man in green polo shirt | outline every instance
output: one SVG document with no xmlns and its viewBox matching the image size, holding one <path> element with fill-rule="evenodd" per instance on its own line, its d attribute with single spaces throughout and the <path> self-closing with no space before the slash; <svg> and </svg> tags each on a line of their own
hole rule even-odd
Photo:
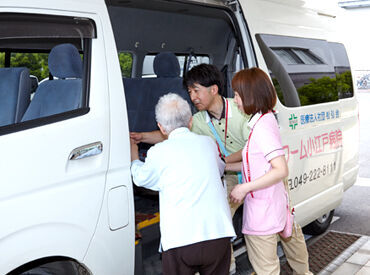
<svg viewBox="0 0 370 275">
<path fill-rule="evenodd" d="M 192 128 L 190 130 L 198 134 L 210 136 L 216 141 L 216 138 L 209 124 L 211 122 L 220 139 L 223 146 L 230 155 L 226 156 L 219 144 L 217 143 L 221 155 L 224 159 L 226 163 L 241 162 L 241 152 L 248 138 L 249 130 L 247 123 L 250 117 L 241 113 L 232 99 L 226 99 L 220 95 L 223 85 L 223 78 L 221 73 L 214 65 L 206 64 L 201 64 L 194 67 L 188 72 L 184 78 L 184 84 L 188 89 L 189 95 L 194 105 L 199 111 L 193 115 Z M 165 138 L 158 130 L 151 132 L 146 132 L 138 133 L 134 132 L 130 134 L 131 138 L 137 143 L 143 142 L 153 144 L 160 142 Z M 228 188 L 228 194 L 238 181 L 236 173 L 232 172 L 227 172 L 225 178 Z M 231 203 L 230 208 L 233 215 L 239 206 Z"/>
<path fill-rule="evenodd" d="M 206 64 L 202 64 L 192 68 L 184 78 L 184 84 L 188 89 L 191 100 L 199 112 L 193 115 L 193 122 L 191 130 L 196 133 L 209 136 L 213 138 L 218 146 L 220 154 L 224 158 L 226 163 L 241 162 L 241 152 L 248 138 L 249 130 L 247 124 L 249 117 L 241 113 L 232 99 L 227 99 L 221 96 L 220 93 L 223 86 L 223 79 L 221 74 L 215 66 Z M 235 172 L 226 172 L 224 178 L 227 185 L 228 196 L 234 186 L 239 182 Z M 240 205 L 229 201 L 232 217 Z M 212 130 L 212 125 L 219 138 L 217 143 L 215 135 Z M 222 145 L 230 155 L 226 157 Z"/>
<path fill-rule="evenodd" d="M 241 152 L 248 138 L 249 132 L 248 124 L 249 116 L 241 113 L 232 99 L 227 99 L 221 96 L 223 84 L 223 78 L 221 73 L 214 65 L 202 64 L 194 67 L 188 72 L 184 78 L 184 84 L 188 89 L 189 95 L 191 100 L 198 111 L 193 117 L 191 131 L 201 135 L 205 135 L 209 136 L 215 140 L 218 146 L 220 154 L 224 159 L 226 163 L 240 162 L 242 159 Z M 158 130 L 153 132 L 131 133 L 130 136 L 136 143 L 143 142 L 153 144 L 163 141 L 164 137 Z M 224 176 L 224 180 L 227 186 L 227 194 L 229 195 L 232 189 L 238 182 L 238 178 L 236 172 L 226 172 Z M 233 203 L 229 200 L 232 217 L 241 204 Z M 219 138 L 218 143 L 212 129 L 212 125 Z M 226 156 L 222 146 L 227 150 Z"/>
</svg>

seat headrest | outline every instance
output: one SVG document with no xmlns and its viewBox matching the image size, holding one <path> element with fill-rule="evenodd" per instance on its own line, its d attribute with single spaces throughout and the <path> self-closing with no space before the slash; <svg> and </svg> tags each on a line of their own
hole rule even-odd
<svg viewBox="0 0 370 275">
<path fill-rule="evenodd" d="M 154 60 L 153 65 L 154 72 L 157 76 L 158 77 L 179 77 L 180 75 L 180 66 L 177 58 L 176 55 L 171 52 L 163 52 L 158 54 L 157 54 Z"/>
<path fill-rule="evenodd" d="M 67 43 L 65 44 L 61 44 L 53 47 L 49 55 L 48 60 L 49 70 L 52 75 L 59 78 L 82 78 L 82 61 L 79 53 L 76 47 L 71 44 Z"/>
</svg>

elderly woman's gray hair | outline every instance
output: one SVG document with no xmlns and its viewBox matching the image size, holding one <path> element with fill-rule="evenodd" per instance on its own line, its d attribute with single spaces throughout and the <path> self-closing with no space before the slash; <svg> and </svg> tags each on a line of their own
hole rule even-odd
<svg viewBox="0 0 370 275">
<path fill-rule="evenodd" d="M 174 130 L 181 127 L 188 127 L 190 120 L 192 116 L 190 108 L 188 102 L 178 95 L 173 93 L 169 93 L 161 97 L 156 105 L 155 110 L 156 121 L 161 124 L 163 128 L 168 134 Z"/>
</svg>

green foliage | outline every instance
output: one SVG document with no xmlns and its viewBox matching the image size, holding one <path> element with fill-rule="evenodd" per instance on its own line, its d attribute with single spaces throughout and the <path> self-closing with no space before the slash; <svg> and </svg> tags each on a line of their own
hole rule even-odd
<svg viewBox="0 0 370 275">
<path fill-rule="evenodd" d="M 302 106 L 322 103 L 327 102 L 336 101 L 341 98 L 351 97 L 353 95 L 353 91 L 352 76 L 350 71 L 347 71 L 341 74 L 336 74 L 335 78 L 331 78 L 327 76 L 318 79 L 310 78 L 310 83 L 299 88 L 297 90 L 300 100 Z M 276 91 L 280 101 L 284 104 L 284 100 L 282 91 L 280 86 L 275 77 L 272 80 Z"/>
<path fill-rule="evenodd" d="M 0 68 L 4 67 L 5 61 L 5 53 L 0 53 Z"/>
<path fill-rule="evenodd" d="M 26 67 L 30 70 L 30 74 L 36 76 L 38 79 L 40 81 L 45 78 L 49 77 L 48 60 L 48 54 L 40 53 L 12 53 L 11 56 L 11 67 Z"/>
<path fill-rule="evenodd" d="M 11 62 L 10 60 L 11 67 L 26 67 L 30 70 L 30 74 L 36 76 L 40 82 L 43 79 L 48 78 L 49 74 L 48 63 L 48 54 L 44 53 L 12 53 L 11 56 Z M 123 77 L 131 77 L 132 67 L 132 54 L 130 53 L 121 52 L 119 55 L 119 60 L 122 73 Z M 3 51 L 0 55 L 0 67 L 4 67 L 5 61 L 5 54 Z"/>
<path fill-rule="evenodd" d="M 297 89 L 302 106 L 307 105 L 316 104 L 326 102 L 334 101 L 338 100 L 338 96 L 336 78 L 331 78 L 327 76 L 318 79 L 310 78 L 310 83 L 301 87 Z"/>
<path fill-rule="evenodd" d="M 351 71 L 346 71 L 345 73 L 339 74 L 336 75 L 337 81 L 337 88 L 338 90 L 339 98 L 343 98 L 352 97 L 353 95 L 353 87 L 352 76 Z"/>
<path fill-rule="evenodd" d="M 118 52 L 119 58 L 119 59 L 122 75 L 124 77 L 131 77 L 132 67 L 132 56 L 130 53 L 120 52 L 119 54 Z"/>
</svg>

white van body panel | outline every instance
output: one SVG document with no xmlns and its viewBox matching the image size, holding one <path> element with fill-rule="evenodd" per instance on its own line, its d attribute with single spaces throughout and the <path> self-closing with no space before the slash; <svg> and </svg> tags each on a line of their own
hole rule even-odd
<svg viewBox="0 0 370 275">
<path fill-rule="evenodd" d="M 134 269 L 134 225 L 132 187 L 130 171 L 129 141 L 127 123 L 127 114 L 124 109 L 125 101 L 121 77 L 114 40 L 104 1 L 16 1 L 2 1 L 0 12 L 15 12 L 83 17 L 93 19 L 96 25 L 97 38 L 93 40 L 92 47 L 89 113 L 82 116 L 6 135 L 0 137 L 0 148 L 2 152 L 12 152 L 11 158 L 1 158 L 0 165 L 1 183 L 10 182 L 2 185 L 2 190 L 0 194 L 0 214 L 4 222 L 0 229 L 0 251 L 5 251 L 0 258 L 0 273 L 4 274 L 26 263 L 42 258 L 55 256 L 68 257 L 82 264 L 94 274 L 132 274 Z M 79 160 L 68 160 L 73 149 L 95 142 L 102 142 L 103 150 L 101 154 Z M 18 247 L 22 247 L 21 254 Z M 13 221 L 7 224 L 6 220 Z"/>
<path fill-rule="evenodd" d="M 109 166 L 109 170 L 107 174 L 106 189 L 105 197 L 99 222 L 94 236 L 88 251 L 83 262 L 94 274 L 133 274 L 134 266 L 134 259 L 135 239 L 133 195 L 130 168 L 131 161 L 130 156 L 129 132 L 127 121 L 127 111 L 121 106 L 126 106 L 120 68 L 118 62 L 116 46 L 106 7 L 102 6 L 100 9 L 101 16 L 100 18 L 103 30 L 102 35 L 105 41 L 106 72 L 101 72 L 102 76 L 106 77 L 109 90 L 109 103 L 110 112 L 109 116 L 110 122 L 110 146 L 115 149 L 110 151 Z M 121 225 L 112 231 L 111 220 L 120 220 Z M 111 195 L 118 190 L 120 190 L 118 195 Z M 122 220 L 122 216 L 128 217 L 126 221 Z M 125 208 L 122 204 L 126 204 Z M 110 223 L 110 227 L 106 226 Z M 103 266 L 101 262 L 105 263 Z M 114 202 L 111 201 L 115 198 Z"/>
<path fill-rule="evenodd" d="M 358 101 L 355 92 L 355 97 L 348 99 L 342 100 L 340 101 L 342 113 L 342 127 L 344 135 L 343 144 L 343 148 L 345 148 L 343 158 L 343 185 L 344 191 L 350 187 L 356 182 L 359 170 L 359 148 L 360 144 L 359 139 L 359 116 Z"/>
</svg>

